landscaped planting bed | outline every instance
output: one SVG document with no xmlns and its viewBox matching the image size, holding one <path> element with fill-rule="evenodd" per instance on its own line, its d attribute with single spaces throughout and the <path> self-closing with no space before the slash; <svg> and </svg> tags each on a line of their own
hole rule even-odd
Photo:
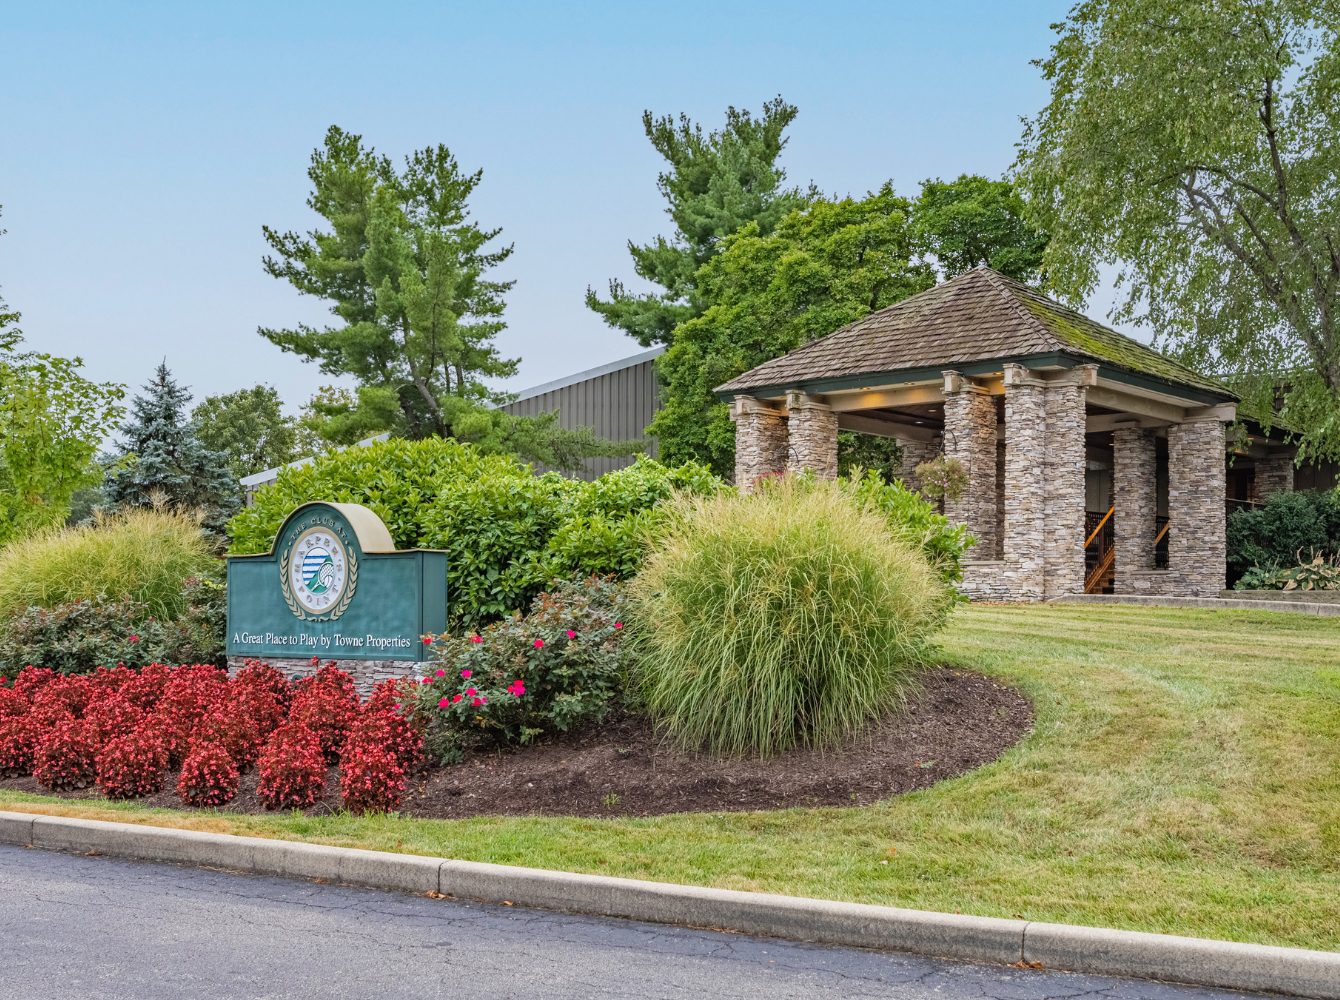
<svg viewBox="0 0 1340 1000">
<path fill-rule="evenodd" d="M 1016 690 L 971 672 L 936 669 L 921 675 L 919 688 L 904 710 L 891 714 L 845 746 L 831 750 L 797 749 L 769 759 L 712 757 L 680 750 L 657 735 L 648 721 L 630 713 L 523 747 L 474 754 L 451 766 L 402 769 L 404 778 L 396 778 L 395 761 L 382 761 L 353 803 L 347 799 L 349 770 L 342 762 L 326 768 L 318 751 L 285 750 L 283 728 L 271 738 L 290 784 L 300 791 L 282 804 L 319 816 L 347 805 L 359 812 L 397 809 L 403 816 L 442 818 L 499 815 L 647 816 L 679 812 L 711 812 L 868 803 L 927 786 L 987 763 L 1014 744 L 1032 723 L 1031 706 Z M 203 770 L 223 776 L 214 785 L 238 789 L 226 802 L 201 794 L 184 802 L 179 789 L 186 781 L 177 769 L 157 770 L 162 780 L 135 797 L 146 806 L 216 805 L 229 812 L 260 813 L 266 810 L 262 773 L 254 767 L 228 778 L 230 758 L 217 742 L 205 741 L 209 749 L 187 758 L 187 771 L 193 773 L 201 759 L 215 757 Z M 51 791 L 30 776 L 0 779 L 0 788 L 29 792 Z M 64 799 L 106 798 L 101 785 L 57 790 Z M 395 757 L 421 759 L 421 742 L 415 734 Z M 192 774 L 191 788 L 212 787 L 208 780 Z M 356 768 L 376 756 L 357 755 Z M 240 758 L 253 756 L 250 745 Z"/>
</svg>

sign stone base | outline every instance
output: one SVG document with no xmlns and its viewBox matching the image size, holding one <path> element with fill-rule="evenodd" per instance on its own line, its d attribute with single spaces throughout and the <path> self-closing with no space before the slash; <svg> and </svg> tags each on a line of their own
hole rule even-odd
<svg viewBox="0 0 1340 1000">
<path fill-rule="evenodd" d="M 251 657 L 230 656 L 227 660 L 227 668 L 230 676 L 243 666 L 247 660 L 257 659 L 269 664 L 290 679 L 313 675 L 319 667 L 331 661 L 340 669 L 350 674 L 354 681 L 355 687 L 361 697 L 367 697 L 376 683 L 385 679 L 421 676 L 427 664 L 403 660 L 362 660 L 322 658 L 314 665 L 309 657 L 301 659 L 295 658 Z"/>
</svg>

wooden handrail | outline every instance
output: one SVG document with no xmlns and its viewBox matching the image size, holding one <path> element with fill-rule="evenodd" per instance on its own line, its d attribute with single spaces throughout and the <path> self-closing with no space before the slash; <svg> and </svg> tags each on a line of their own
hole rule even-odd
<svg viewBox="0 0 1340 1000">
<path fill-rule="evenodd" d="M 1099 534 L 1106 523 L 1113 515 L 1116 507 L 1112 505 L 1085 541 L 1083 548 L 1087 549 Z"/>
<path fill-rule="evenodd" d="M 1116 553 L 1115 545 L 1104 552 L 1098 563 L 1085 579 L 1085 593 L 1091 593 L 1102 581 L 1114 562 Z M 1168 533 L 1171 525 L 1170 519 L 1159 529 L 1152 545 L 1157 546 Z M 1103 523 L 1113 514 L 1114 506 L 1103 519 Z M 1096 528 L 1094 532 L 1090 537 L 1089 541 L 1099 532 Z M 1086 547 L 1090 544 L 1086 541 Z M 1099 528 L 1103 527 L 1101 522 Z"/>
</svg>

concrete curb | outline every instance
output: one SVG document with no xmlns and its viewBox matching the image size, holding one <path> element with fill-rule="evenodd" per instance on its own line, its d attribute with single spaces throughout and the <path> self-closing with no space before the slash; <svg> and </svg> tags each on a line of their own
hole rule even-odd
<svg viewBox="0 0 1340 1000">
<path fill-rule="evenodd" d="M 430 894 L 592 915 L 707 928 L 824 944 L 906 952 L 959 960 L 1001 964 L 1025 963 L 1080 973 L 1135 977 L 1240 990 L 1277 992 L 1326 1000 L 1340 1000 L 1340 954 L 1154 934 L 943 913 L 688 886 L 139 825 L 0 811 L 0 842 L 51 850 L 102 854 Z"/>
<path fill-rule="evenodd" d="M 1224 610 L 1268 611 L 1327 617 L 1340 615 L 1340 603 L 1330 603 L 1297 601 L 1208 597 L 1204 598 L 1182 597 L 1165 597 L 1141 595 L 1077 594 L 1048 600 L 1052 604 L 1110 604 Z"/>
</svg>

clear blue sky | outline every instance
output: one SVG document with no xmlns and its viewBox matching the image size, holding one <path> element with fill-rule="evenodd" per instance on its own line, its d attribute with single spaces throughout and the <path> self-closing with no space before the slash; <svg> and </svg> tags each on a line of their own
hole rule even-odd
<svg viewBox="0 0 1340 1000">
<path fill-rule="evenodd" d="M 261 272 L 261 226 L 308 228 L 306 161 L 329 124 L 337 123 L 396 158 L 416 147 L 445 141 L 465 167 L 484 169 L 474 216 L 517 245 L 505 275 L 517 280 L 500 346 L 523 361 L 512 388 L 538 383 L 641 350 L 584 308 L 583 290 L 632 273 L 624 244 L 669 230 L 654 183 L 660 162 L 641 133 L 640 112 L 683 113 L 714 126 L 728 104 L 753 108 L 778 93 L 801 108 L 783 159 L 791 179 L 837 194 L 862 193 L 890 178 L 907 194 L 925 177 L 1001 173 L 1012 163 L 1020 117 L 1041 108 L 1046 88 L 1029 60 L 1044 55 L 1069 2 L 611 3 L 381 3 L 53 3 L 9 5 L 0 23 L 0 227 L 0 293 L 21 312 L 31 345 L 85 358 L 90 376 L 139 385 L 163 356 L 198 397 L 265 381 L 277 386 L 294 409 L 329 377 L 258 337 L 256 327 L 323 321 L 323 308 Z"/>
</svg>

